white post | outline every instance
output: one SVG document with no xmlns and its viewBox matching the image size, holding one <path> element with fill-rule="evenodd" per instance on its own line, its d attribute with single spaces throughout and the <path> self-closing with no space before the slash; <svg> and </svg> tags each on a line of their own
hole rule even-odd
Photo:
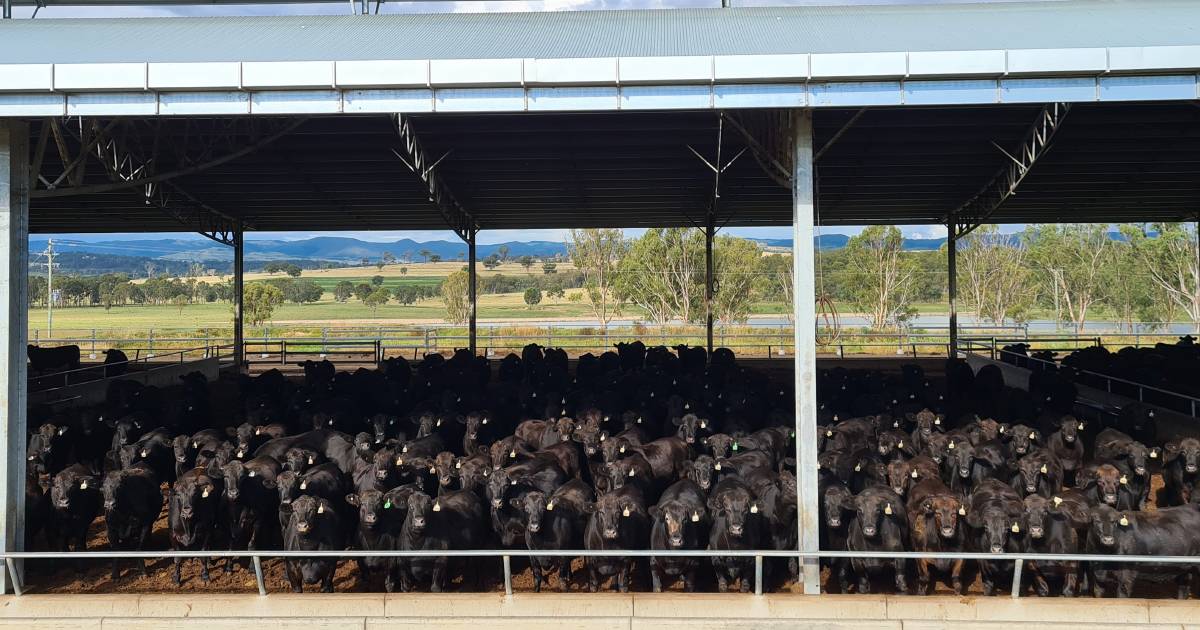
<svg viewBox="0 0 1200 630">
<path fill-rule="evenodd" d="M 24 542 L 24 486 L 26 466 L 26 354 L 28 317 L 27 304 L 29 195 L 30 189 L 28 127 L 25 122 L 0 120 L 0 312 L 6 320 L 7 334 L 0 341 L 0 437 L 5 448 L 6 458 L 0 483 L 0 505 L 4 505 L 4 514 L 0 521 L 0 538 L 6 551 L 22 550 Z M 12 591 L 7 574 L 0 572 L 0 592 Z"/>
<path fill-rule="evenodd" d="M 812 110 L 798 110 L 793 113 L 794 153 L 792 180 L 793 207 L 794 342 L 795 346 L 794 360 L 797 482 L 798 490 L 798 541 L 801 552 L 819 551 L 818 481 L 817 468 L 816 341 L 814 223 L 814 172 Z M 806 559 L 800 564 L 804 594 L 820 594 L 820 567 L 817 559 Z"/>
</svg>

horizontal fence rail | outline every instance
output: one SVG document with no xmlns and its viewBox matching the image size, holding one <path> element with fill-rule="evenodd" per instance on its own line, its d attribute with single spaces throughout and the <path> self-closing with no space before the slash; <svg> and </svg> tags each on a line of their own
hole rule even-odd
<svg viewBox="0 0 1200 630">
<path fill-rule="evenodd" d="M 225 550 L 199 551 L 94 551 L 72 552 L 0 552 L 13 585 L 15 595 L 21 596 L 26 590 L 20 579 L 21 572 L 16 562 L 21 560 L 90 559 L 144 560 L 149 559 L 235 559 L 250 558 L 254 567 L 259 594 L 266 597 L 267 591 L 261 561 L 265 559 L 302 559 L 331 558 L 335 559 L 376 558 L 410 559 L 415 558 L 501 558 L 506 595 L 513 595 L 511 557 L 542 558 L 590 558 L 594 557 L 655 558 L 746 558 L 755 560 L 754 594 L 762 596 L 763 561 L 767 558 L 808 560 L 835 559 L 952 560 L 1014 562 L 1011 598 L 1021 597 L 1024 562 L 1099 562 L 1124 564 L 1135 563 L 1151 565 L 1200 565 L 1200 556 L 1159 556 L 1135 555 L 954 552 L 889 551 L 864 551 L 730 550 L 505 550 L 481 549 L 476 550 L 434 550 L 424 551 L 382 550 L 328 550 L 306 551 L 266 550 L 243 551 Z"/>
</svg>

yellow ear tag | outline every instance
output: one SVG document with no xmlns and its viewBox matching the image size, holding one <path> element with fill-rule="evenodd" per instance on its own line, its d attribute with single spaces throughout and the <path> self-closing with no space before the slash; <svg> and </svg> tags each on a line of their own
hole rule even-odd
<svg viewBox="0 0 1200 630">
<path fill-rule="evenodd" d="M 554 507 L 554 503 L 553 501 L 549 501 L 546 505 L 546 510 L 549 511 L 553 511 Z"/>
<path fill-rule="evenodd" d="M 826 435 L 826 437 L 833 437 L 833 431 L 831 430 L 827 430 Z"/>
<path fill-rule="evenodd" d="M 1011 532 L 1014 533 L 1020 533 L 1020 529 L 1018 524 L 1014 523 L 1011 528 Z"/>
<path fill-rule="evenodd" d="M 324 505 L 323 503 L 318 505 L 317 514 L 323 514 L 324 512 Z"/>
<path fill-rule="evenodd" d="M 1000 434 L 1004 434 L 1006 431 L 1006 427 L 1002 426 L 1000 426 L 998 430 L 998 431 Z"/>
<path fill-rule="evenodd" d="M 918 476 L 918 471 L 914 470 L 910 473 L 910 477 L 914 479 L 917 479 L 919 475 Z"/>
<path fill-rule="evenodd" d="M 630 471 L 628 473 L 628 477 L 634 477 L 635 475 L 635 469 L 630 469 Z"/>
<path fill-rule="evenodd" d="M 140 456 L 143 457 L 148 457 L 148 450 L 144 449 L 140 452 Z"/>
<path fill-rule="evenodd" d="M 307 483 L 306 481 L 302 481 L 299 487 L 301 490 L 305 490 L 307 487 Z"/>
<path fill-rule="evenodd" d="M 860 464 L 856 464 L 854 471 L 857 472 L 861 471 L 861 462 Z"/>
<path fill-rule="evenodd" d="M 432 507 L 432 511 L 436 512 L 440 512 L 441 511 L 441 507 L 439 502 L 435 502 Z"/>
<path fill-rule="evenodd" d="M 758 512 L 758 508 L 756 504 L 752 504 L 749 510 L 751 514 L 757 514 Z"/>
<path fill-rule="evenodd" d="M 315 464 L 315 458 L 311 456 L 309 456 L 307 461 L 309 465 L 311 465 Z M 240 452 L 239 455 L 240 457 Z"/>
<path fill-rule="evenodd" d="M 403 453 L 407 453 L 408 451 L 408 447 L 406 444 L 404 447 L 403 445 L 401 452 Z"/>
<path fill-rule="evenodd" d="M 462 463 L 460 462 L 456 462 L 455 464 L 455 468 L 457 469 L 461 469 L 462 465 Z"/>
<path fill-rule="evenodd" d="M 1052 500 L 1055 506 L 1061 505 L 1060 504 L 1064 501 L 1060 498 L 1062 497 L 1054 496 Z"/>
<path fill-rule="evenodd" d="M 199 446 L 198 441 L 193 441 L 192 446 L 192 448 L 198 448 Z"/>
<path fill-rule="evenodd" d="M 484 418 L 481 423 L 482 425 L 486 425 L 488 423 L 488 419 L 486 418 Z"/>
<path fill-rule="evenodd" d="M 236 457 L 240 458 L 244 456 L 244 451 L 242 450 L 238 450 L 236 453 Z"/>
<path fill-rule="evenodd" d="M 209 489 L 206 486 L 205 488 L 202 492 L 202 498 L 206 498 L 209 497 L 210 493 Z"/>
<path fill-rule="evenodd" d="M 951 450 L 953 450 L 955 447 L 955 443 L 952 441 L 951 440 L 948 444 L 947 448 Z"/>
<path fill-rule="evenodd" d="M 396 466 L 397 465 L 403 465 L 404 461 L 402 457 L 397 457 L 395 461 Z"/>
<path fill-rule="evenodd" d="M 1126 516 L 1123 515 L 1119 522 L 1120 526 L 1126 527 L 1130 524 Z"/>
<path fill-rule="evenodd" d="M 700 518 L 698 512 L 694 512 L 691 516 L 691 522 L 699 522 Z"/>
<path fill-rule="evenodd" d="M 623 454 L 624 453 L 626 452 L 626 448 L 625 445 L 621 445 L 619 449 L 619 452 Z"/>
<path fill-rule="evenodd" d="M 718 471 L 722 470 L 722 464 L 718 462 L 714 466 L 714 470 Z"/>
<path fill-rule="evenodd" d="M 903 448 L 904 446 L 904 444 L 903 440 L 902 440 L 897 443 L 897 448 Z"/>
<path fill-rule="evenodd" d="M 1152 458 L 1157 458 L 1157 452 L 1156 450 L 1152 450 L 1150 453 L 1149 457 Z"/>
<path fill-rule="evenodd" d="M 605 441 L 606 437 L 604 434 L 601 434 L 599 438 L 600 443 L 601 442 Z"/>
<path fill-rule="evenodd" d="M 1048 474 L 1048 469 L 1047 465 L 1043 464 L 1040 469 L 1040 473 L 1044 474 Z"/>
<path fill-rule="evenodd" d="M 885 506 L 884 513 L 886 515 L 892 515 L 893 513 L 890 502 Z"/>
<path fill-rule="evenodd" d="M 516 458 L 516 452 L 514 448 L 513 450 L 511 450 L 509 454 L 509 458 Z"/>
<path fill-rule="evenodd" d="M 80 484 L 80 489 L 86 490 L 88 486 L 88 482 L 84 479 Z"/>
<path fill-rule="evenodd" d="M 941 424 L 941 420 L 939 419 L 935 419 L 934 423 L 935 425 L 939 425 Z"/>
<path fill-rule="evenodd" d="M 1126 485 L 1128 484 L 1128 480 L 1126 476 L 1122 475 L 1119 480 L 1119 481 L 1122 485 Z"/>
<path fill-rule="evenodd" d="M 248 472 L 248 477 L 250 477 L 252 478 L 256 476 L 256 472 L 252 470 Z"/>
<path fill-rule="evenodd" d="M 707 427 L 707 423 L 705 421 L 701 421 L 699 424 L 699 427 L 703 429 L 704 429 Z"/>
<path fill-rule="evenodd" d="M 958 513 L 961 517 L 966 515 L 966 511 L 965 507 L 960 506 Z"/>
<path fill-rule="evenodd" d="M 436 467 L 432 466 L 429 467 L 428 472 L 431 474 L 436 474 Z"/>
<path fill-rule="evenodd" d="M 1078 430 L 1084 430 L 1085 426 L 1084 423 L 1080 422 L 1078 425 Z"/>
<path fill-rule="evenodd" d="M 625 517 L 629 517 L 631 513 L 629 508 L 626 506 L 623 510 L 622 515 Z"/>
<path fill-rule="evenodd" d="M 1036 433 L 1034 432 L 1030 432 L 1028 437 L 1032 440 L 1036 440 Z"/>
</svg>

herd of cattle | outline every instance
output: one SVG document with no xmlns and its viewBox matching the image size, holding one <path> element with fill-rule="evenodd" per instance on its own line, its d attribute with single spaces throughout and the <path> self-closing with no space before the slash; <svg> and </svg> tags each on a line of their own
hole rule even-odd
<svg viewBox="0 0 1200 630">
<path fill-rule="evenodd" d="M 586 587 L 595 592 L 605 580 L 625 592 L 639 573 L 657 592 L 680 581 L 689 592 L 714 577 L 718 590 L 754 588 L 754 558 L 657 556 L 645 562 L 622 555 L 621 550 L 724 550 L 796 549 L 798 516 L 793 391 L 766 371 L 740 364 L 728 349 L 646 347 L 638 341 L 599 356 L 584 355 L 571 371 L 564 351 L 530 346 L 495 365 L 462 349 L 449 358 L 434 354 L 413 365 L 400 358 L 387 359 L 378 369 L 339 373 L 329 362 L 305 362 L 303 383 L 275 371 L 211 383 L 198 373 L 162 389 L 116 379 L 101 406 L 65 413 L 31 410 L 25 528 L 29 549 L 43 535 L 51 549 L 86 550 L 90 525 L 102 514 L 111 549 L 143 550 L 166 503 L 172 550 L 236 549 L 441 551 L 461 549 L 600 550 L 614 555 L 584 558 Z M 1035 375 L 1027 392 L 1006 387 L 995 366 L 974 372 L 961 361 L 948 361 L 945 376 L 933 379 L 911 364 L 898 373 L 834 368 L 818 375 L 820 509 L 822 549 L 1200 555 L 1200 441 L 1185 438 L 1157 446 L 1151 411 L 1131 408 L 1102 428 L 1072 417 L 1075 387 L 1046 370 Z M 906 593 L 912 576 L 924 594 L 940 579 L 962 594 L 980 573 L 986 595 L 1012 576 L 1012 562 L 828 560 L 827 590 L 868 592 L 884 578 Z M 1129 594 L 1138 577 L 1176 579 L 1179 597 L 1188 597 L 1194 567 L 1062 562 L 1029 562 L 1027 574 L 1038 595 Z M 357 559 L 360 581 L 369 588 L 444 590 L 457 575 L 480 584 L 482 567 L 441 557 Z M 337 560 L 320 557 L 284 561 L 291 589 L 317 583 L 330 592 Z M 563 591 L 573 582 L 573 557 L 530 557 L 535 591 L 554 577 Z M 798 575 L 797 561 L 766 562 L 764 581 L 777 586 Z M 1151 478 L 1161 469 L 1165 485 L 1151 498 Z M 203 559 L 201 579 L 209 580 L 209 560 Z M 180 562 L 176 559 L 172 579 L 180 584 Z"/>
</svg>

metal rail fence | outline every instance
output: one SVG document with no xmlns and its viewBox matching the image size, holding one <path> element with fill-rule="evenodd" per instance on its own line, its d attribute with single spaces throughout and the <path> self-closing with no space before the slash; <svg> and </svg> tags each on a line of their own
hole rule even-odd
<svg viewBox="0 0 1200 630">
<path fill-rule="evenodd" d="M 1200 417 L 1200 398 L 1105 374 L 1073 367 L 1065 367 L 1057 362 L 1033 357 L 1003 349 L 1003 345 L 1013 342 L 1006 340 L 993 340 L 989 343 L 982 343 L 977 340 L 965 340 L 960 343 L 960 351 L 970 354 L 988 355 L 992 360 L 1003 360 L 1006 356 L 1013 360 L 1007 362 L 1015 364 L 1018 360 L 1026 364 L 1040 365 L 1066 370 L 1072 374 L 1089 376 L 1104 382 L 1104 389 L 1109 393 L 1114 393 L 1114 383 L 1118 383 L 1135 392 L 1138 402 L 1147 402 L 1147 392 L 1154 392 L 1160 399 L 1155 400 L 1154 404 L 1167 407 L 1184 413 L 1188 413 L 1193 417 Z"/>
<path fill-rule="evenodd" d="M 73 552 L 0 552 L 17 596 L 21 596 L 27 589 L 21 578 L 22 571 L 16 562 L 23 560 L 84 559 L 111 559 L 126 560 L 251 558 L 260 597 L 268 595 L 261 559 L 301 559 L 332 558 L 340 560 L 359 558 L 500 558 L 506 595 L 513 595 L 511 557 L 552 558 L 624 557 L 629 558 L 753 558 L 755 565 L 754 594 L 762 596 L 763 564 L 765 558 L 808 560 L 832 559 L 957 560 L 974 561 L 1013 562 L 1011 598 L 1019 598 L 1023 592 L 1022 579 L 1025 562 L 1096 562 L 1126 564 L 1136 563 L 1154 566 L 1171 565 L 1200 565 L 1200 556 L 1167 556 L 1133 555 L 957 552 L 818 551 L 768 550 L 457 550 L 413 551 L 392 550 L 246 551 L 95 551 Z"/>
<path fill-rule="evenodd" d="M 232 361 L 234 357 L 234 348 L 232 344 L 221 344 L 188 348 L 157 355 L 136 356 L 132 359 L 30 376 L 31 388 L 37 391 L 45 391 L 105 379 L 107 371 L 117 369 L 123 366 L 127 369 L 120 377 L 127 378 L 134 378 L 147 375 L 156 371 L 186 363 L 190 360 L 214 358 Z"/>
</svg>

